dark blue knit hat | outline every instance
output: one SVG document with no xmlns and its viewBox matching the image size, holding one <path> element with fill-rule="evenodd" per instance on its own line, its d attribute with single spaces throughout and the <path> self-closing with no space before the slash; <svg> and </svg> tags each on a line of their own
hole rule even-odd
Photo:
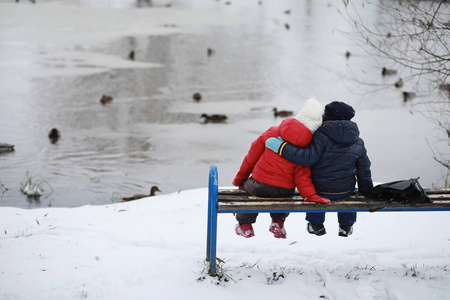
<svg viewBox="0 0 450 300">
<path fill-rule="evenodd" d="M 323 116 L 323 122 L 333 120 L 350 120 L 354 117 L 355 113 L 354 109 L 349 105 L 343 102 L 335 101 L 330 103 L 325 106 L 325 110 Z"/>
</svg>

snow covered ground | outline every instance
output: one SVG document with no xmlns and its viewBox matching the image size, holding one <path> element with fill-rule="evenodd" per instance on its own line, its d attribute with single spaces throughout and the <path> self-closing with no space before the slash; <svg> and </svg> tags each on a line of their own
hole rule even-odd
<svg viewBox="0 0 450 300">
<path fill-rule="evenodd" d="M 123 203 L 100 206 L 85 206 L 74 208 L 49 208 L 28 210 L 2 207 L 0 213 L 0 299 L 171 299 L 329 299 L 350 300 L 354 299 L 435 300 L 450 299 L 450 231 L 447 212 L 395 213 L 391 212 L 359 213 L 353 236 L 346 238 L 338 237 L 336 214 L 329 213 L 325 224 L 328 233 L 320 238 L 306 233 L 304 214 L 291 214 L 286 222 L 288 236 L 286 240 L 276 240 L 268 230 L 270 220 L 268 214 L 261 214 L 255 226 L 256 237 L 247 240 L 234 234 L 235 219 L 231 214 L 219 214 L 218 231 L 218 257 L 224 261 L 219 268 L 222 280 L 208 276 L 205 262 L 206 236 L 207 189 L 196 189 Z"/>
</svg>

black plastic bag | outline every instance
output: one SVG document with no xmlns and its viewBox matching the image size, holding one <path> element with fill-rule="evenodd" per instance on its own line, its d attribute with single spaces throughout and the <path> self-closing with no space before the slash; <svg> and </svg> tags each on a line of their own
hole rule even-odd
<svg viewBox="0 0 450 300">
<path fill-rule="evenodd" d="M 370 210 L 371 212 L 379 210 L 387 207 L 391 202 L 411 203 L 411 204 L 428 202 L 428 203 L 432 202 L 430 198 L 426 195 L 424 190 L 418 181 L 419 178 L 410 178 L 412 179 L 390 182 L 381 184 L 374 187 L 365 195 L 368 198 L 381 201 L 386 201 L 386 204 L 378 208 Z"/>
</svg>

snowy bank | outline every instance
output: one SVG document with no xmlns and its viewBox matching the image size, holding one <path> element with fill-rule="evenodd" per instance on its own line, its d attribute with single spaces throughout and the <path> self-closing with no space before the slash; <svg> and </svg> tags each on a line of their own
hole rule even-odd
<svg viewBox="0 0 450 300">
<path fill-rule="evenodd" d="M 5 207 L 0 208 L 0 299 L 231 299 L 268 299 L 281 298 L 294 299 L 450 299 L 450 229 L 447 223 L 447 212 L 413 213 L 360 213 L 352 236 L 348 238 L 337 237 L 336 214 L 328 213 L 326 223 L 327 235 L 320 237 L 309 235 L 305 229 L 304 214 L 291 214 L 286 223 L 288 235 L 287 240 L 277 240 L 268 232 L 269 216 L 261 213 L 255 227 L 256 237 L 245 239 L 234 234 L 234 217 L 230 214 L 219 215 L 218 230 L 218 257 L 225 262 L 220 264 L 221 278 L 208 277 L 205 261 L 206 232 L 207 188 L 146 198 L 136 201 L 100 206 L 86 206 L 74 208 L 49 208 L 28 210 Z"/>
</svg>

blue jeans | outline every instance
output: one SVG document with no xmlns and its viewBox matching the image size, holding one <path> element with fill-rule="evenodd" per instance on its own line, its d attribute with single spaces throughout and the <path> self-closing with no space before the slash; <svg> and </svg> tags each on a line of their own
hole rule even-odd
<svg viewBox="0 0 450 300">
<path fill-rule="evenodd" d="M 357 213 L 355 212 L 338 212 L 338 223 L 341 225 L 353 225 L 356 221 L 357 217 Z M 314 224 L 323 224 L 325 220 L 325 213 L 306 213 L 306 220 L 311 223 Z"/>
<path fill-rule="evenodd" d="M 356 221 L 357 217 L 357 213 L 355 212 L 338 212 L 338 223 L 341 225 L 353 225 Z M 309 222 L 313 224 L 323 224 L 325 221 L 325 213 L 306 213 L 306 217 L 305 219 Z M 329 199 L 332 201 L 334 200 L 341 199 L 340 198 L 350 196 L 353 192 L 353 190 L 345 194 L 342 194 L 338 196 L 339 198 L 335 198 L 332 196 L 326 194 L 322 194 L 318 191 L 318 195 Z"/>
</svg>

